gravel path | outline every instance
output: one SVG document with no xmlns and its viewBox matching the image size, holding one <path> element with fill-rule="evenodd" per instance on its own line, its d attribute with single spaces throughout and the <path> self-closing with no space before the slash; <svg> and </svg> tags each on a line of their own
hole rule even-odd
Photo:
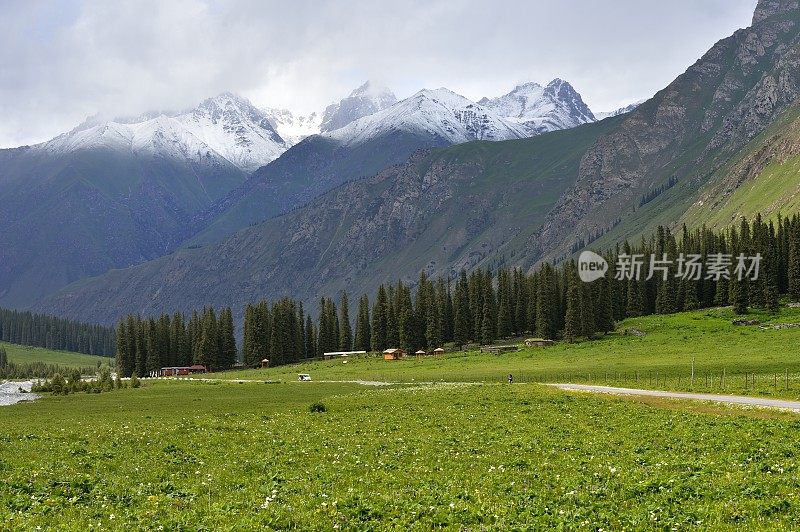
<svg viewBox="0 0 800 532">
<path fill-rule="evenodd" d="M 800 401 L 741 396 L 698 393 L 679 392 L 611 387 L 607 386 L 557 383 L 548 385 L 564 390 L 622 395 L 643 396 L 709 401 L 722 403 L 789 410 L 800 413 Z"/>
</svg>

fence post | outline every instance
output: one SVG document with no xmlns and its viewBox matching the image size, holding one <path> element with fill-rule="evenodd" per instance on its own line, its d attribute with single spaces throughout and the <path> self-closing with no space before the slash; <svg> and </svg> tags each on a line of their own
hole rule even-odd
<svg viewBox="0 0 800 532">
<path fill-rule="evenodd" d="M 790 390 L 789 389 L 788 380 L 788 368 L 786 368 L 785 381 L 786 391 Z"/>
</svg>

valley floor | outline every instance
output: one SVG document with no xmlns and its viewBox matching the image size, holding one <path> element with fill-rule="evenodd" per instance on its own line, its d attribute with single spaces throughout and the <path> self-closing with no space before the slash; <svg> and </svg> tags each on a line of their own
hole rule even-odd
<svg viewBox="0 0 800 532">
<path fill-rule="evenodd" d="M 736 326 L 731 323 L 737 318 L 728 307 L 669 315 L 659 315 L 628 319 L 618 325 L 617 331 L 599 339 L 571 344 L 560 343 L 548 348 L 528 348 L 521 351 L 497 355 L 473 352 L 457 352 L 435 357 L 410 357 L 397 361 L 385 361 L 379 356 L 350 357 L 345 360 L 317 361 L 267 369 L 224 372 L 207 376 L 222 379 L 271 380 L 294 381 L 299 373 L 309 373 L 314 380 L 398 382 L 506 382 L 508 374 L 513 374 L 514 382 L 575 383 L 690 392 L 748 395 L 800 400 L 800 327 L 780 328 L 789 324 L 800 324 L 800 308 L 785 308 L 775 316 L 755 311 L 745 318 L 759 321 L 760 325 Z"/>
<path fill-rule="evenodd" d="M 525 381 L 547 376 L 658 371 L 668 385 L 689 370 L 694 353 L 696 375 L 727 371 L 726 394 L 736 390 L 734 375 L 745 371 L 758 374 L 751 395 L 800 395 L 800 380 L 789 379 L 789 391 L 777 392 L 763 376 L 786 368 L 792 377 L 800 374 L 796 360 L 798 329 L 732 328 L 726 309 L 694 313 L 630 320 L 621 326 L 639 330 L 645 336 L 615 335 L 602 340 L 498 356 L 453 354 L 442 357 L 391 362 L 369 358 L 222 374 L 211 380 L 146 380 L 144 388 L 49 397 L 0 409 L 0 529 L 200 529 L 404 530 L 613 529 L 797 529 L 800 525 L 800 474 L 796 436 L 800 419 L 795 413 L 653 397 L 624 397 L 569 392 Z M 800 322 L 793 310 L 763 321 Z M 396 382 L 379 386 L 323 379 Z M 512 370 L 520 379 L 510 386 L 500 382 Z M 296 382 L 296 373 L 312 373 L 313 382 Z"/>
</svg>

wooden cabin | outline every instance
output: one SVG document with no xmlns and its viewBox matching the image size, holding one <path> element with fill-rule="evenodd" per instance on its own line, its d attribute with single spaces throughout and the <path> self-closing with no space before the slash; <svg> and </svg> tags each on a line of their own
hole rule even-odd
<svg viewBox="0 0 800 532">
<path fill-rule="evenodd" d="M 160 376 L 179 376 L 202 373 L 207 373 L 207 368 L 202 365 L 193 365 L 191 366 L 182 366 L 166 367 L 162 367 L 159 373 Z"/>
<path fill-rule="evenodd" d="M 383 352 L 384 360 L 398 360 L 405 356 L 404 350 L 397 348 L 390 348 L 392 349 L 387 349 Z"/>
</svg>

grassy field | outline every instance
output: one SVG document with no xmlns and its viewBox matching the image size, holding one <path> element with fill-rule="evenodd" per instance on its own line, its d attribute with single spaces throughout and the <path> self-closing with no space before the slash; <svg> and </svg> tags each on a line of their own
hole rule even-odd
<svg viewBox="0 0 800 532">
<path fill-rule="evenodd" d="M 6 349 L 9 361 L 17 363 L 26 363 L 41 362 L 47 364 L 54 364 L 62 366 L 75 367 L 94 367 L 99 363 L 109 363 L 112 359 L 104 357 L 72 352 L 50 350 L 44 348 L 25 346 L 14 344 L 0 342 L 0 346 Z"/>
<path fill-rule="evenodd" d="M 701 375 L 727 370 L 727 391 L 800 396 L 800 367 L 796 358 L 800 329 L 761 330 L 757 327 L 733 327 L 729 309 L 716 310 L 627 320 L 620 327 L 640 331 L 644 336 L 615 334 L 601 340 L 504 355 L 453 354 L 442 357 L 391 362 L 367 358 L 220 374 L 221 380 L 145 380 L 145 388 L 55 397 L 0 408 L 0 529 L 167 529 L 367 530 L 688 529 L 797 529 L 800 525 L 800 472 L 796 439 L 800 416 L 784 412 L 653 398 L 625 398 L 564 392 L 523 380 L 580 380 L 580 375 L 658 371 L 659 383 L 641 379 L 640 387 L 674 387 L 695 358 L 696 390 L 703 390 Z M 793 378 L 786 392 L 758 382 L 755 388 L 736 390 L 736 374 L 746 371 L 762 376 L 788 368 Z M 765 323 L 800 322 L 800 311 L 786 309 L 777 317 L 753 314 Z M 375 387 L 326 379 L 395 381 L 393 385 Z M 311 372 L 314 382 L 294 382 L 298 372 Z M 518 375 L 514 386 L 501 383 L 509 371 Z"/>
<path fill-rule="evenodd" d="M 680 314 L 629 319 L 619 324 L 617 332 L 595 341 L 570 344 L 560 343 L 547 349 L 527 349 L 520 352 L 497 355 L 458 352 L 442 356 L 388 362 L 376 356 L 349 359 L 346 364 L 339 360 L 317 362 L 267 369 L 219 373 L 216 377 L 227 379 L 296 380 L 298 373 L 308 373 L 317 380 L 364 380 L 398 382 L 440 381 L 463 382 L 503 382 L 510 372 L 517 382 L 576 382 L 677 390 L 690 390 L 800 398 L 800 328 L 763 330 L 757 326 L 734 326 L 731 322 L 735 317 L 727 307 Z M 784 308 L 777 317 L 754 311 L 746 318 L 760 320 L 764 326 L 800 322 L 800 309 Z M 693 387 L 691 380 L 693 359 L 695 378 Z M 645 335 L 623 334 L 634 330 Z"/>
<path fill-rule="evenodd" d="M 141 389 L 57 397 L 0 409 L 0 529 L 117 529 L 432 530 L 498 530 L 542 528 L 595 529 L 743 528 L 790 529 L 800 526 L 796 433 L 800 420 L 794 415 L 677 403 L 658 404 L 567 394 L 532 384 L 445 385 L 378 388 L 338 383 L 217 383 L 156 381 Z M 307 406 L 321 400 L 328 411 L 312 414 Z"/>
</svg>

